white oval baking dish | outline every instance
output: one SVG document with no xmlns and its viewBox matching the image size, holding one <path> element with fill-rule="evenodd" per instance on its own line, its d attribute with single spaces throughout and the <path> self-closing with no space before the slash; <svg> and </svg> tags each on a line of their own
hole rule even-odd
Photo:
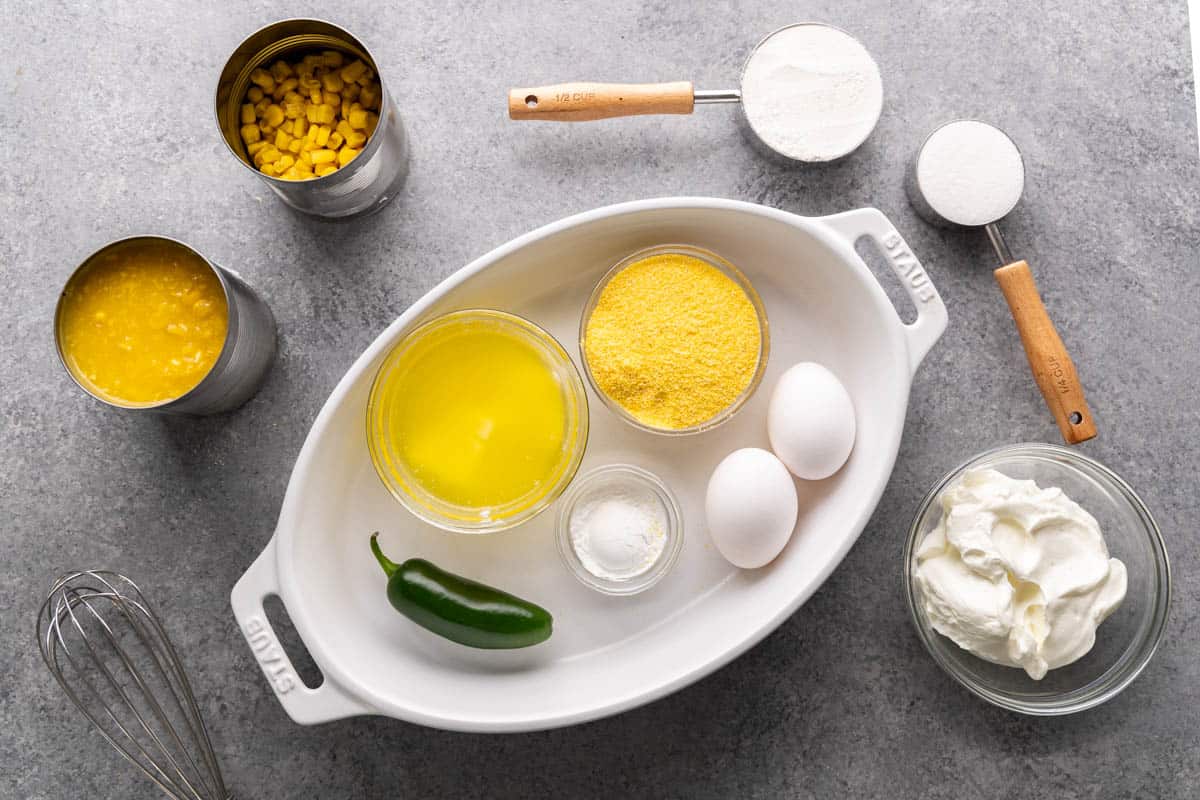
<svg viewBox="0 0 1200 800">
<path fill-rule="evenodd" d="M 947 325 L 946 309 L 927 275 L 890 222 L 876 209 L 862 209 L 822 218 L 806 218 L 754 204 L 711 198 L 666 198 L 614 205 L 566 218 L 504 244 L 450 276 L 392 323 L 349 369 L 319 414 L 295 464 L 274 536 L 231 592 L 234 614 L 279 700 L 291 718 L 305 725 L 354 715 L 382 714 L 438 728 L 483 732 L 527 731 L 571 724 L 618 712 L 663 696 L 721 667 L 764 637 L 806 601 L 842 560 L 873 513 L 897 456 L 912 375 Z M 610 462 L 637 463 L 662 477 L 677 492 L 686 526 L 683 550 L 674 571 L 651 591 L 632 597 L 602 596 L 577 582 L 556 556 L 552 512 L 510 531 L 486 536 L 457 536 L 418 522 L 390 497 L 372 469 L 364 434 L 365 403 L 375 370 L 389 348 L 423 319 L 454 309 L 483 306 L 514 311 L 544 326 L 578 359 L 577 322 L 589 291 L 608 267 L 630 252 L 652 245 L 683 242 L 708 248 L 741 267 L 763 297 L 771 328 L 771 359 L 762 387 L 733 420 L 714 430 L 690 437 L 662 437 L 633 430 L 591 396 L 591 439 L 581 471 Z M 765 411 L 771 389 L 782 370 L 801 359 L 824 362 L 846 383 L 857 409 L 857 445 L 847 465 L 830 480 L 800 484 L 802 511 L 794 537 L 779 558 L 762 570 L 740 572 L 724 562 L 707 538 L 701 511 L 708 474 L 725 454 L 742 446 L 766 446 Z M 555 614 L 555 634 L 546 644 L 518 651 L 475 651 L 444 641 L 399 616 L 385 600 L 385 578 L 368 551 L 368 534 L 378 528 L 385 551 L 395 559 L 422 556 L 452 571 L 501 587 L 545 606 Z M 317 689 L 301 684 L 263 613 L 262 600 L 278 594 L 325 679 Z M 905 326 L 853 245 L 864 235 L 877 242 L 917 309 L 916 321 Z"/>
</svg>

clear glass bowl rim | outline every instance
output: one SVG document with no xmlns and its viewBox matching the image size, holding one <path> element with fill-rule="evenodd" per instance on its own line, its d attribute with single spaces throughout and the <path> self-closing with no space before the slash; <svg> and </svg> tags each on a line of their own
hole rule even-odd
<svg viewBox="0 0 1200 800">
<path fill-rule="evenodd" d="M 770 351 L 769 321 L 762 300 L 751 282 L 740 269 L 717 253 L 695 245 L 671 243 L 642 248 L 624 257 L 608 269 L 592 290 L 581 314 L 578 338 L 580 358 L 588 384 L 605 405 L 622 420 L 638 429 L 649 433 L 672 436 L 689 435 L 711 430 L 729 420 L 749 399 L 760 385 L 765 373 Z M 639 260 L 653 256 L 672 253 L 698 258 L 713 266 L 732 279 L 745 293 L 755 309 L 760 331 L 760 344 L 757 366 L 749 384 L 728 406 L 712 418 L 683 429 L 661 428 L 649 425 L 637 419 L 600 388 L 593 374 L 586 354 L 585 341 L 587 326 L 601 294 L 613 277 L 626 267 Z"/>
<path fill-rule="evenodd" d="M 583 584 L 605 594 L 620 596 L 630 596 L 644 591 L 659 582 L 674 566 L 682 549 L 684 530 L 682 514 L 676 497 L 668 485 L 654 473 L 632 464 L 614 463 L 594 468 L 578 477 L 562 500 L 556 524 L 556 542 L 560 557 L 571 573 Z M 668 540 L 662 554 L 649 571 L 623 582 L 605 580 L 590 573 L 578 558 L 570 541 L 570 516 L 578 500 L 590 486 L 598 480 L 613 475 L 631 478 L 648 486 L 658 495 L 666 510 L 668 518 Z"/>
<path fill-rule="evenodd" d="M 575 478 L 586 451 L 590 430 L 590 413 L 587 393 L 578 369 L 569 353 L 555 337 L 535 322 L 514 313 L 491 308 L 475 307 L 441 313 L 421 322 L 388 349 L 374 375 L 368 397 L 365 417 L 368 451 L 377 476 L 391 495 L 416 517 L 437 527 L 454 533 L 487 534 L 510 529 L 529 521 L 553 505 Z M 509 516 L 494 520 L 474 522 L 448 516 L 412 497 L 406 487 L 386 477 L 380 465 L 381 456 L 373 435 L 377 392 L 380 379 L 396 354 L 416 340 L 423 333 L 437 326 L 472 317 L 498 320 L 522 331 L 524 335 L 537 339 L 560 359 L 554 370 L 565 376 L 564 391 L 574 397 L 578 418 L 573 420 L 576 435 L 567 464 L 558 481 L 533 503 Z"/>
<path fill-rule="evenodd" d="M 1049 716 L 1072 714 L 1098 706 L 1117 696 L 1141 674 L 1161 644 L 1168 621 L 1172 588 L 1170 564 L 1161 532 L 1145 504 L 1131 486 L 1115 472 L 1094 459 L 1062 446 L 1043 443 L 1019 443 L 993 448 L 973 456 L 945 474 L 926 494 L 919 505 L 908 533 L 903 554 L 903 585 L 910 618 L 924 647 L 937 664 L 957 682 L 973 694 L 996 706 L 1028 715 Z M 1152 595 L 1148 599 L 1152 607 L 1151 621 L 1144 636 L 1130 643 L 1125 652 L 1137 647 L 1137 655 L 1122 669 L 1104 676 L 1091 684 L 1050 699 L 1029 702 L 981 685 L 962 672 L 942 654 L 943 648 L 958 647 L 921 621 L 925 618 L 917 603 L 911 565 L 922 523 L 944 489 L 966 470 L 982 462 L 1010 456 L 1049 457 L 1063 461 L 1072 469 L 1088 468 L 1106 480 L 1117 495 L 1127 502 L 1140 522 L 1142 531 L 1147 537 L 1153 557 L 1154 578 Z"/>
</svg>

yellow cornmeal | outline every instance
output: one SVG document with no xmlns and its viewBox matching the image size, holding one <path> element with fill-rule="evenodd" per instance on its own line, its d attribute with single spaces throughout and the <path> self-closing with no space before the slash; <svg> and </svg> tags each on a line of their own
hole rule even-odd
<svg viewBox="0 0 1200 800">
<path fill-rule="evenodd" d="M 63 296 L 58 323 L 60 347 L 70 372 L 93 393 L 120 405 L 138 406 L 153 405 L 182 396 L 199 383 L 214 365 L 223 347 L 228 326 L 227 303 L 218 277 L 202 258 L 170 242 L 159 242 L 125 246 L 101 257 L 70 283 Z"/>
<path fill-rule="evenodd" d="M 632 263 L 616 274 L 603 289 L 585 330 L 583 350 L 597 387 L 639 421 L 655 428 L 678 430 L 706 422 L 731 405 L 750 384 L 757 368 L 762 335 L 755 307 L 741 287 L 719 269 L 698 258 L 680 254 L 658 254 Z"/>
</svg>

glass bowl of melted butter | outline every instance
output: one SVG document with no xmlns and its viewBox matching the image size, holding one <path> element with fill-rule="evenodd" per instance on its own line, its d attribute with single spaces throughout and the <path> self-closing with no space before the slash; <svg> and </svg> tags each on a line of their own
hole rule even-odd
<svg viewBox="0 0 1200 800">
<path fill-rule="evenodd" d="M 1064 715 L 1092 708 L 1114 698 L 1142 673 L 1163 639 L 1171 597 L 1170 567 L 1162 536 L 1144 502 L 1124 479 L 1097 461 L 1055 444 L 1018 444 L 987 451 L 948 473 L 923 497 L 904 550 L 905 595 L 919 639 L 936 662 L 968 691 L 999 707 L 1032 715 Z"/>
<path fill-rule="evenodd" d="M 419 518 L 447 530 L 466 533 L 488 533 L 508 529 L 529 520 L 552 504 L 574 477 L 584 454 L 588 435 L 588 407 L 584 385 L 568 353 L 548 332 L 524 318 L 495 309 L 471 309 L 447 313 L 424 323 L 400 340 L 385 357 L 374 380 L 367 406 L 367 440 L 373 464 L 383 484 L 396 499 Z"/>
</svg>

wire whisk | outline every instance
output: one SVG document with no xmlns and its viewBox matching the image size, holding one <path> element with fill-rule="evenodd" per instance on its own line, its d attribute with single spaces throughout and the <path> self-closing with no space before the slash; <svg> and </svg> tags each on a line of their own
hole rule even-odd
<svg viewBox="0 0 1200 800">
<path fill-rule="evenodd" d="M 106 571 L 72 572 L 56 580 L 39 612 L 37 637 L 44 661 L 73 703 L 123 757 L 136 766 L 174 800 L 230 800 L 204 723 L 180 659 L 154 609 L 134 583 L 118 573 Z"/>
</svg>

